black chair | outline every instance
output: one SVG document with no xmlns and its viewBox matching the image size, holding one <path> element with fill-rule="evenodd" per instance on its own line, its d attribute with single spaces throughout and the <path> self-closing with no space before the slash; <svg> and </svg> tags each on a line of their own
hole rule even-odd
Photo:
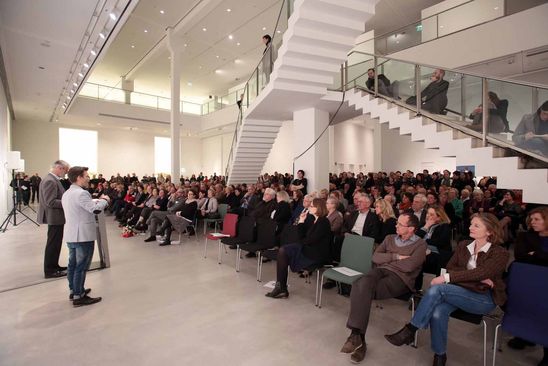
<svg viewBox="0 0 548 366">
<path fill-rule="evenodd" d="M 279 246 L 283 246 L 285 245 L 299 242 L 300 237 L 297 225 L 286 224 L 280 235 L 279 241 Z M 257 281 L 261 283 L 262 273 L 263 258 L 266 258 L 270 260 L 277 260 L 278 249 L 267 249 L 258 251 L 258 262 L 259 266 L 258 270 Z"/>
<path fill-rule="evenodd" d="M 236 246 L 249 243 L 254 241 L 255 237 L 255 218 L 248 216 L 241 216 L 238 222 L 237 229 L 237 236 L 232 238 L 224 238 L 220 240 L 222 244 L 231 246 L 234 245 Z"/>
<path fill-rule="evenodd" d="M 257 230 L 257 237 L 256 241 L 247 243 L 237 244 L 236 263 L 236 270 L 238 273 L 240 269 L 240 265 L 241 251 L 244 250 L 250 252 L 260 252 L 265 250 L 274 248 L 277 245 L 275 237 L 276 229 L 277 225 L 275 221 L 271 219 L 265 219 L 258 222 L 256 226 Z M 262 263 L 262 256 L 259 254 L 257 257 L 258 261 L 257 270 L 257 277 L 258 279 L 259 264 Z"/>
</svg>

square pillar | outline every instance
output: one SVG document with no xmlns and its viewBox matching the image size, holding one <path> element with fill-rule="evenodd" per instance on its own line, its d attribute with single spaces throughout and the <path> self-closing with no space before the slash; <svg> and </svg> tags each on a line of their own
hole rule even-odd
<svg viewBox="0 0 548 366">
<path fill-rule="evenodd" d="M 329 134 L 327 129 L 329 122 L 329 113 L 315 108 L 310 108 L 293 112 L 294 130 L 294 156 L 298 157 L 294 163 L 294 174 L 296 177 L 296 172 L 302 169 L 305 173 L 305 177 L 308 181 L 307 191 L 309 193 L 329 188 Z M 318 138 L 324 132 L 322 136 Z"/>
</svg>

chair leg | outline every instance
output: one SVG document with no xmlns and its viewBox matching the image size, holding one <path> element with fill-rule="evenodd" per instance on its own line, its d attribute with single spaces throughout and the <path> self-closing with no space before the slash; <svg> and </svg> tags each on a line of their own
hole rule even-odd
<svg viewBox="0 0 548 366">
<path fill-rule="evenodd" d="M 315 300 L 315 306 L 318 306 L 318 298 L 320 282 L 320 271 L 319 269 L 316 273 L 316 283 Z"/>
<path fill-rule="evenodd" d="M 238 244 L 236 252 L 236 272 L 239 272 L 240 270 L 240 254 L 241 250 Z"/>
<path fill-rule="evenodd" d="M 218 264 L 221 264 L 222 256 L 222 247 L 221 249 L 222 244 L 219 240 L 218 247 L 219 245 L 218 250 Z"/>
<path fill-rule="evenodd" d="M 262 254 L 260 251 L 260 255 L 261 259 L 259 262 L 258 271 L 258 276 L 257 280 L 258 282 L 262 282 L 262 269 L 263 265 L 262 260 Z"/>
<path fill-rule="evenodd" d="M 208 257 L 207 256 L 207 248 L 208 240 L 207 236 L 205 241 L 204 248 L 204 258 Z"/>
<path fill-rule="evenodd" d="M 260 264 L 262 261 L 262 253 L 260 250 L 257 254 L 257 261 L 256 278 L 258 282 L 259 280 L 259 270 Z"/>
<path fill-rule="evenodd" d="M 483 332 L 484 337 L 483 338 L 483 365 L 486 366 L 487 366 L 487 325 L 485 321 L 486 320 L 482 320 Z"/>
<path fill-rule="evenodd" d="M 322 300 L 322 295 L 323 289 L 324 277 L 322 273 L 319 289 L 318 307 L 319 308 L 321 308 Z"/>
<path fill-rule="evenodd" d="M 498 333 L 501 327 L 501 324 L 498 324 L 495 329 L 494 341 L 493 350 L 493 361 L 492 366 L 495 366 L 496 364 L 496 356 L 498 349 L 497 351 L 498 337 Z"/>
</svg>

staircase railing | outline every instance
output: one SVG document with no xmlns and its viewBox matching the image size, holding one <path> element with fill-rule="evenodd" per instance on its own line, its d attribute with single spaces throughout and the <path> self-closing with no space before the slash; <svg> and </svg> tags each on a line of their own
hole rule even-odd
<svg viewBox="0 0 548 366">
<path fill-rule="evenodd" d="M 235 155 L 235 151 L 238 141 L 238 137 L 243 120 L 243 115 L 245 111 L 269 82 L 275 60 L 277 59 L 277 51 L 280 47 L 282 43 L 282 35 L 287 30 L 289 18 L 293 12 L 294 0 L 282 0 L 282 3 L 271 38 L 271 42 L 265 50 L 259 62 L 250 77 L 247 81 L 239 100 L 239 111 L 230 151 L 225 170 L 225 179 L 228 180 L 229 170 Z"/>
<path fill-rule="evenodd" d="M 548 163 L 548 135 L 542 133 L 539 129 L 531 131 L 526 130 L 525 120 L 546 117 L 541 116 L 539 107 L 548 100 L 548 85 L 499 78 L 422 64 L 413 63 L 385 56 L 354 51 L 349 54 L 348 60 L 341 69 L 341 83 L 334 86 L 334 90 L 348 90 L 354 88 L 366 91 L 375 96 L 396 104 L 470 136 L 480 139 L 483 146 L 489 144 L 514 151 L 518 155 L 531 157 L 545 164 Z M 421 98 L 412 98 L 420 94 L 430 82 L 431 77 L 437 69 L 445 71 L 444 80 L 448 81 L 447 102 L 443 109 L 436 111 Z M 374 78 L 368 81 L 367 69 L 375 69 Z M 379 77 L 391 80 L 388 86 L 382 81 L 379 85 Z M 548 120 L 536 121 L 535 127 L 541 122 L 548 124 Z M 481 108 L 486 104 L 490 108 Z"/>
</svg>

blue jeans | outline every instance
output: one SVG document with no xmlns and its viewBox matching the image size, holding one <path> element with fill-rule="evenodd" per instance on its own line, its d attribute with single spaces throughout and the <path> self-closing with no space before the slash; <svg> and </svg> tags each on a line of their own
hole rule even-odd
<svg viewBox="0 0 548 366">
<path fill-rule="evenodd" d="M 67 245 L 69 249 L 69 261 L 67 271 L 67 276 L 69 284 L 70 293 L 73 294 L 75 299 L 82 297 L 85 293 L 84 285 L 86 276 L 86 272 L 89 268 L 94 252 L 94 241 L 89 241 L 87 242 L 68 242 Z"/>
<path fill-rule="evenodd" d="M 438 355 L 446 354 L 448 324 L 450 314 L 457 309 L 461 309 L 467 312 L 475 314 L 486 314 L 492 311 L 496 306 L 493 302 L 491 292 L 483 293 L 477 293 L 459 286 L 451 284 L 443 284 L 430 287 L 421 301 L 410 323 L 418 328 L 426 329 L 429 324 L 431 333 L 431 347 L 434 353 Z"/>
</svg>

